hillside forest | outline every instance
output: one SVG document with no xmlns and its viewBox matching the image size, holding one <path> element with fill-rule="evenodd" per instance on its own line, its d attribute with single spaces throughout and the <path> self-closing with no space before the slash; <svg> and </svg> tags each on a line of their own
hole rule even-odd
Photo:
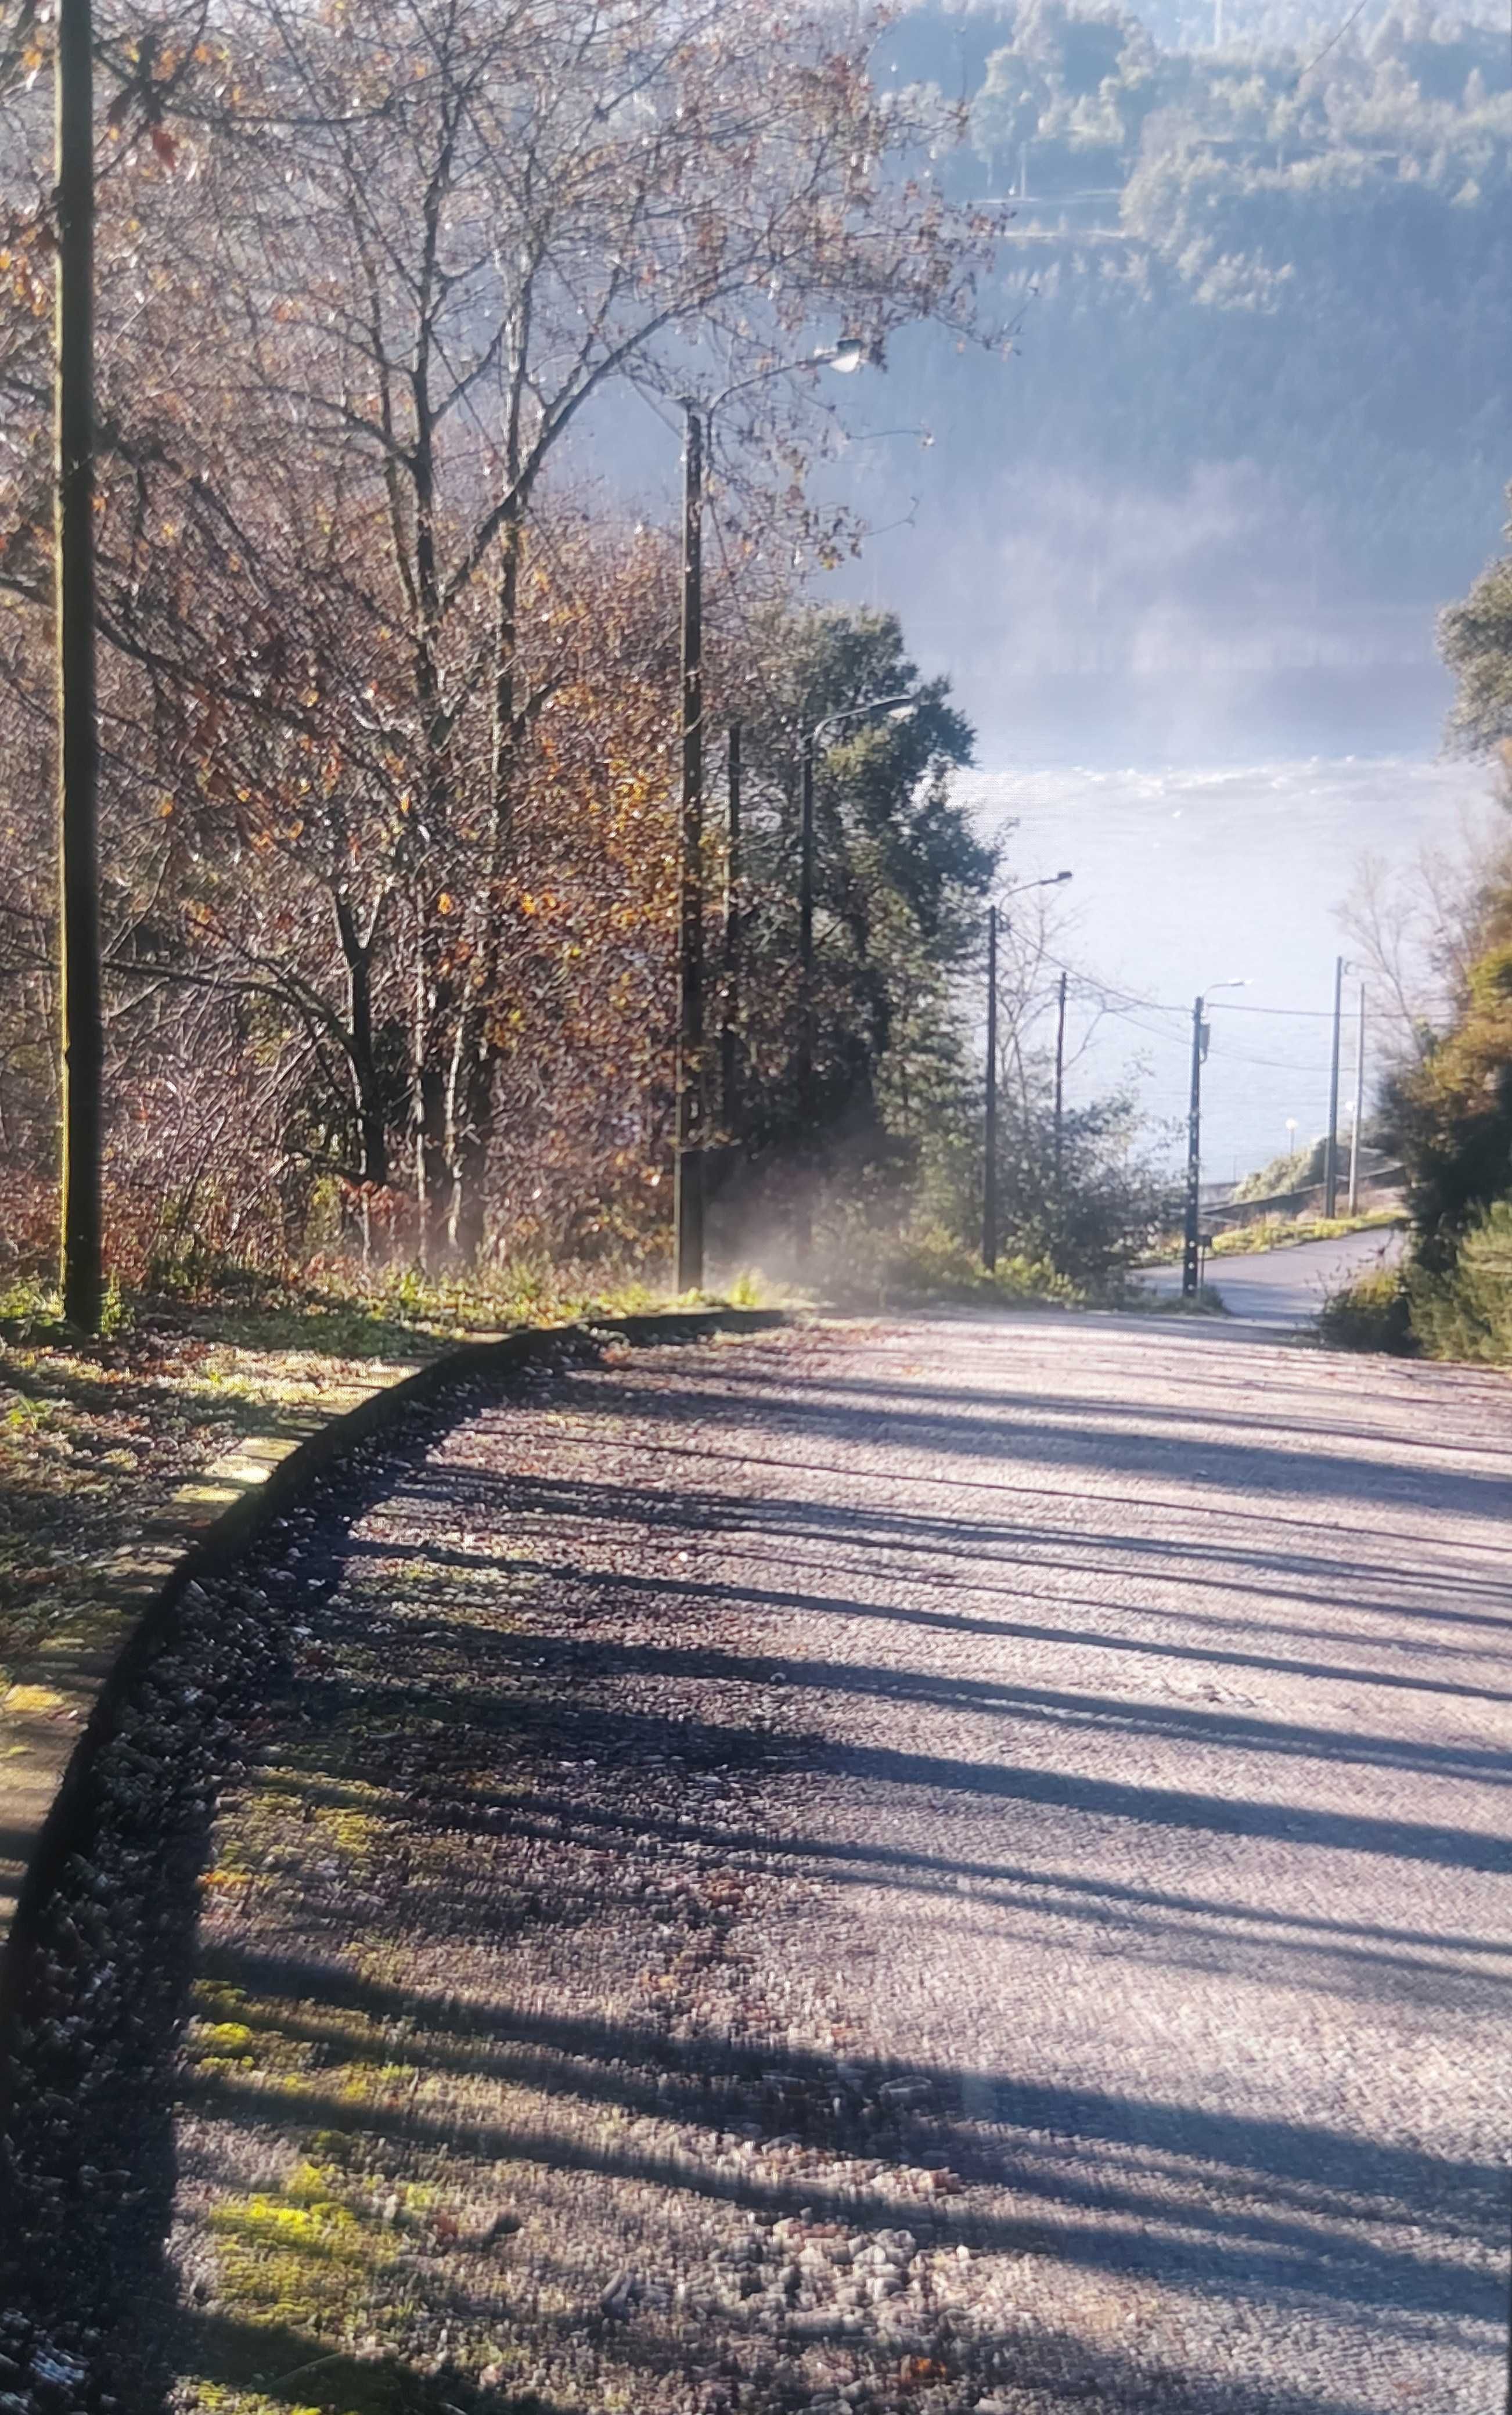
<svg viewBox="0 0 1512 2415">
<path fill-rule="evenodd" d="M 1016 331 L 1012 379 L 999 383 L 970 359 L 948 381 L 929 338 L 904 348 L 904 408 L 931 424 L 936 448 L 906 481 L 953 531 L 940 592 L 992 593 L 1013 625 L 996 669 L 1114 668 L 1148 650 L 1151 606 L 1165 601 L 1190 616 L 1175 643 L 1220 631 L 1253 659 L 1262 640 L 1284 659 L 1429 657 L 1432 611 L 1461 592 L 1482 563 L 1512 452 L 1512 58 L 1505 26 L 1436 12 L 1419 0 L 1324 20 L 1300 9 L 1238 24 L 1205 7 L 1198 33 L 1166 12 L 1097 0 L 1028 0 L 1022 8 L 909 9 L 878 43 L 878 71 L 900 97 L 925 87 L 960 111 L 966 140 L 938 169 L 947 190 L 1010 203 L 1003 311 Z"/>
</svg>

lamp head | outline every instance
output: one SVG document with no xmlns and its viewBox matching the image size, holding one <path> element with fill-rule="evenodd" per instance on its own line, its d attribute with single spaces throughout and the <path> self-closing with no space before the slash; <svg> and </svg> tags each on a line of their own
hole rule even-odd
<svg viewBox="0 0 1512 2415">
<path fill-rule="evenodd" d="M 852 374 L 865 367 L 884 367 L 881 344 L 857 337 L 846 337 L 829 351 L 816 356 L 819 363 L 841 374 Z"/>
</svg>

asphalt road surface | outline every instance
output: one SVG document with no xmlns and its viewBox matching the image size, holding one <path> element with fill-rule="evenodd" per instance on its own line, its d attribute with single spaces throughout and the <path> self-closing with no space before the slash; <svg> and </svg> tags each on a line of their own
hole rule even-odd
<svg viewBox="0 0 1512 2415">
<path fill-rule="evenodd" d="M 1395 1263 L 1402 1253 L 1403 1235 L 1400 1228 L 1380 1228 L 1267 1252 L 1207 1257 L 1205 1280 L 1218 1291 L 1226 1311 L 1235 1318 L 1274 1327 L 1301 1327 L 1312 1322 L 1328 1295 L 1376 1266 Z M 1146 1270 L 1139 1279 L 1148 1288 L 1164 1297 L 1178 1297 L 1182 1284 L 1179 1266 Z"/>
<path fill-rule="evenodd" d="M 302 1603 L 293 1682 L 265 1711 L 215 1830 L 177 2136 L 178 2408 L 511 2409 L 538 2414 L 1145 2409 L 1183 2415 L 1490 2415 L 1504 2404 L 1509 2191 L 1509 1392 L 1488 1374 L 1299 1351 L 1217 1324 L 1032 1315 L 821 1328 L 585 1365 L 478 1414 L 407 1466 L 352 1528 L 327 1537 L 339 1581 Z"/>
</svg>

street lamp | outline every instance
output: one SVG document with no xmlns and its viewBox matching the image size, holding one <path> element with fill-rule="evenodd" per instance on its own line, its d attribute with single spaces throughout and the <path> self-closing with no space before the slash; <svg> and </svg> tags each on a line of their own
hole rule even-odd
<svg viewBox="0 0 1512 2415">
<path fill-rule="evenodd" d="M 707 441 L 713 414 L 733 396 L 771 378 L 823 368 L 846 376 L 881 358 L 879 347 L 856 337 L 796 361 L 774 364 L 729 385 L 710 401 L 682 398 L 684 418 L 681 639 L 681 748 L 679 922 L 679 1032 L 676 1074 L 676 1131 L 674 1184 L 675 1287 L 679 1293 L 702 1288 L 704 1266 L 704 987 L 702 841 L 703 837 L 702 532 Z"/>
<path fill-rule="evenodd" d="M 1358 1212 L 1361 1142 L 1364 1115 L 1364 1088 L 1366 991 L 1363 981 L 1358 987 L 1357 1023 L 1355 1053 L 1355 1090 L 1350 1106 L 1351 1121 L 1349 1174 L 1348 1212 L 1352 1218 Z"/>
<path fill-rule="evenodd" d="M 1329 1105 L 1324 1168 L 1325 1217 L 1332 1219 L 1337 1211 L 1339 1146 L 1338 1135 L 1342 993 L 1343 977 L 1349 961 L 1341 955 L 1336 958 L 1333 997 Z"/>
<path fill-rule="evenodd" d="M 996 1066 L 998 904 L 995 902 L 989 908 L 988 939 L 988 965 L 987 1039 L 984 1101 L 984 1163 L 981 1253 L 985 1271 L 995 1272 L 996 1258 Z M 1069 882 L 1074 876 L 1065 869 L 1052 876 L 1022 884 L 1007 892 L 1002 904 L 1030 891 Z M 1009 926 L 1005 919 L 1005 937 Z"/>
<path fill-rule="evenodd" d="M 1207 1031 L 1204 1012 L 1206 996 L 1218 990 L 1249 986 L 1248 977 L 1214 982 L 1194 998 L 1189 1121 L 1189 1149 L 1183 1253 L 1182 1298 L 1195 1300 L 1200 1287 L 1200 1162 L 1201 1068 L 1205 1053 Z"/>
</svg>

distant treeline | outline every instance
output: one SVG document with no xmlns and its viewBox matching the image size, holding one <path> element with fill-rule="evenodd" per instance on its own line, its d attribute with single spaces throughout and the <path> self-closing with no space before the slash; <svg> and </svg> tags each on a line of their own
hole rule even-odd
<svg viewBox="0 0 1512 2415">
<path fill-rule="evenodd" d="M 973 442 L 951 447 L 952 474 L 976 487 L 983 440 L 1015 461 L 1111 482 L 1178 488 L 1201 464 L 1242 464 L 1279 498 L 1274 569 L 1405 601 L 1453 592 L 1488 547 L 1512 443 L 1512 59 L 1505 31 L 1437 17 L 1421 5 L 1265 50 L 1249 38 L 1201 50 L 1162 46 L 1143 21 L 1108 0 L 1029 0 L 1020 10 L 916 8 L 891 29 L 877 49 L 877 75 L 896 86 L 931 82 L 965 111 L 966 141 L 941 174 L 957 190 L 1016 200 L 1006 275 L 1023 314 L 1011 380 L 976 379 Z"/>
</svg>

